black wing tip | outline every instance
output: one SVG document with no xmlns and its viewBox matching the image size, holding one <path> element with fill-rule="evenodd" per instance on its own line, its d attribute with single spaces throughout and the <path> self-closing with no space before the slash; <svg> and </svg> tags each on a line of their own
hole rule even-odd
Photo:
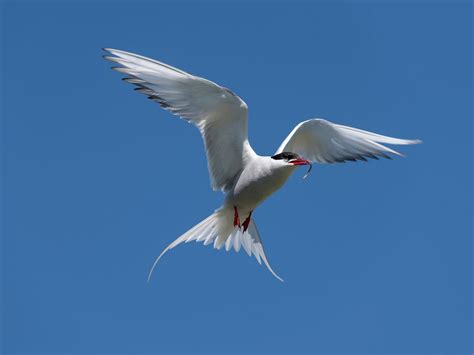
<svg viewBox="0 0 474 355">
<path fill-rule="evenodd" d="M 347 156 L 340 158 L 336 159 L 329 163 L 344 163 L 349 161 L 352 162 L 357 162 L 361 161 L 364 162 L 368 162 L 369 160 L 367 159 L 380 160 L 379 156 L 380 157 L 390 160 L 393 160 L 393 157 L 382 152 L 377 152 L 372 154 L 372 153 L 356 155 L 352 156 Z M 403 155 L 399 155 L 403 157 L 405 156 Z"/>
<path fill-rule="evenodd" d="M 165 99 L 156 94 L 151 94 L 146 91 L 153 91 L 141 84 L 140 79 L 136 78 L 131 74 L 129 69 L 123 66 L 112 66 L 111 69 L 120 73 L 125 74 L 130 76 L 121 78 L 121 80 L 127 82 L 136 86 L 134 90 L 140 93 L 147 95 L 149 99 L 153 101 L 158 103 L 162 108 L 170 110 L 172 107 Z M 117 61 L 118 57 L 114 56 L 114 49 L 103 47 L 102 50 L 112 55 L 105 54 L 101 56 L 106 60 L 121 64 Z M 233 94 L 229 89 L 228 91 Z"/>
</svg>

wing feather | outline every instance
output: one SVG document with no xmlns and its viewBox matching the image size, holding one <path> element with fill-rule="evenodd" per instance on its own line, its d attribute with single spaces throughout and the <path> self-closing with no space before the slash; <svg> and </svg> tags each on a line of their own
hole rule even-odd
<svg viewBox="0 0 474 355">
<path fill-rule="evenodd" d="M 255 154 L 248 143 L 247 128 L 247 106 L 243 100 L 229 90 L 205 79 L 197 77 L 161 62 L 135 54 L 119 50 L 107 48 L 103 49 L 112 55 L 103 58 L 121 65 L 113 69 L 128 76 L 122 80 L 137 86 L 135 90 L 156 102 L 163 108 L 197 126 L 201 132 L 205 145 L 211 182 L 213 189 L 227 191 L 232 185 L 235 178 L 242 170 L 246 154 Z"/>
<path fill-rule="evenodd" d="M 296 153 L 313 162 L 326 163 L 331 163 L 360 160 L 365 161 L 369 158 L 374 159 L 381 157 L 391 159 L 388 154 L 392 154 L 401 156 L 402 154 L 382 144 L 401 145 L 416 144 L 422 142 L 419 140 L 410 140 L 394 138 L 346 126 L 335 124 L 323 119 L 311 119 L 300 123 L 296 126 L 279 147 L 275 154 L 286 151 Z"/>
</svg>

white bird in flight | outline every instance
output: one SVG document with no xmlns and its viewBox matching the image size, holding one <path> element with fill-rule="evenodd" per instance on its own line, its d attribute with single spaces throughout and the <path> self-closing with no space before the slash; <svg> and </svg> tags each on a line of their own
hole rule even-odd
<svg viewBox="0 0 474 355">
<path fill-rule="evenodd" d="M 125 51 L 105 48 L 108 53 L 104 58 L 121 65 L 113 69 L 128 76 L 122 79 L 137 86 L 135 90 L 146 95 L 165 109 L 197 126 L 204 141 L 212 190 L 221 190 L 225 195 L 224 204 L 212 214 L 168 245 L 155 261 L 148 276 L 148 281 L 157 263 L 166 252 L 180 244 L 192 241 L 202 242 L 206 245 L 213 243 L 214 248 L 239 251 L 242 247 L 251 257 L 252 253 L 260 264 L 262 260 L 270 272 L 278 279 L 283 281 L 270 266 L 252 213 L 262 202 L 281 187 L 298 166 L 308 165 L 311 170 L 311 163 L 340 163 L 379 157 L 390 158 L 389 154 L 402 155 L 396 151 L 381 144 L 402 145 L 416 144 L 422 141 L 393 138 L 337 124 L 318 118 L 306 120 L 298 124 L 280 145 L 273 156 L 260 156 L 253 150 L 248 140 L 248 107 L 241 98 L 226 88 L 158 61 Z"/>
</svg>

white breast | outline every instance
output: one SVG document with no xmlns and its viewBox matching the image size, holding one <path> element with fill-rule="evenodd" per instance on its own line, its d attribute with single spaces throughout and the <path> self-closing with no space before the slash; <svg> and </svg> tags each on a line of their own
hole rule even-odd
<svg viewBox="0 0 474 355">
<path fill-rule="evenodd" d="M 269 157 L 258 156 L 247 164 L 238 179 L 235 185 L 226 197 L 226 205 L 236 206 L 243 212 L 249 212 L 256 208 L 263 201 L 282 186 L 295 169 L 295 167 L 281 161 L 274 160 Z"/>
</svg>

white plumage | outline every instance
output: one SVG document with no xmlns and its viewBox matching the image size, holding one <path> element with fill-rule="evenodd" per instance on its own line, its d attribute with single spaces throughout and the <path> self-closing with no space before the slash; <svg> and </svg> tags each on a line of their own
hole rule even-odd
<svg viewBox="0 0 474 355">
<path fill-rule="evenodd" d="M 195 226 L 171 243 L 158 257 L 155 261 L 148 275 L 148 280 L 150 279 L 153 271 L 158 262 L 167 251 L 182 243 L 187 243 L 192 241 L 201 242 L 205 245 L 214 244 L 215 249 L 220 249 L 225 245 L 226 252 L 233 248 L 238 253 L 242 247 L 249 256 L 254 255 L 260 265 L 262 260 L 271 273 L 278 279 L 284 281 L 272 269 L 266 257 L 261 239 L 255 223 L 252 219 L 248 229 L 245 233 L 239 228 L 233 228 L 232 232 L 228 235 L 224 244 L 217 244 L 218 231 L 216 227 L 219 219 L 223 217 L 219 214 L 224 210 L 217 210 L 217 211 Z"/>
<path fill-rule="evenodd" d="M 408 140 L 393 138 L 337 124 L 321 119 L 312 119 L 299 123 L 282 143 L 273 157 L 257 155 L 248 142 L 247 128 L 248 112 L 246 103 L 231 91 L 208 80 L 197 77 L 163 63 L 136 54 L 114 49 L 104 49 L 112 55 L 104 58 L 121 65 L 112 69 L 127 75 L 124 80 L 137 86 L 136 90 L 158 103 L 165 109 L 196 125 L 200 131 L 205 145 L 212 188 L 225 192 L 224 204 L 211 215 L 171 243 L 157 258 L 150 271 L 149 278 L 161 257 L 169 250 L 180 244 L 192 241 L 203 242 L 204 245 L 213 244 L 216 249 L 224 248 L 228 251 L 233 248 L 237 253 L 242 247 L 250 256 L 254 255 L 259 263 L 263 262 L 274 276 L 282 280 L 272 269 L 265 254 L 264 247 L 251 212 L 271 194 L 280 188 L 299 165 L 307 165 L 312 162 L 329 163 L 362 160 L 380 157 L 390 158 L 389 154 L 402 155 L 383 144 L 399 145 L 416 144 L 420 140 Z"/>
</svg>

